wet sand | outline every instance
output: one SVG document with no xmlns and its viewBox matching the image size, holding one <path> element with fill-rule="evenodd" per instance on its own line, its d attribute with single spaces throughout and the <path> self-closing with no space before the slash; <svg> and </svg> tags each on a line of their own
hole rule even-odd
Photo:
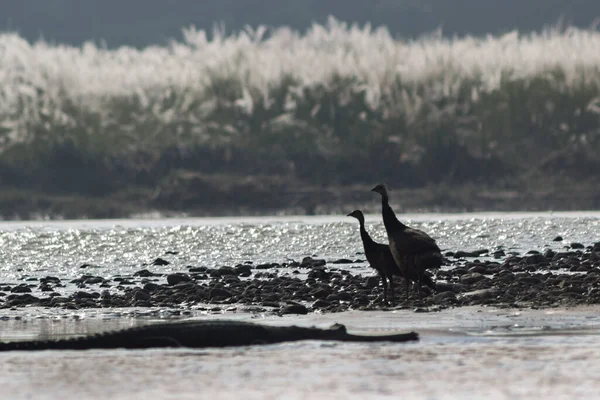
<svg viewBox="0 0 600 400">
<path fill-rule="evenodd" d="M 264 323 L 326 326 L 335 322 L 344 323 L 352 332 L 418 331 L 422 337 L 418 343 L 402 344 L 380 343 L 341 343 L 309 341 L 265 346 L 202 350 L 179 349 L 165 350 L 113 350 L 18 352 L 0 353 L 0 393 L 4 399 L 107 399 L 173 399 L 232 398 L 289 399 L 416 398 L 439 399 L 462 398 L 570 398 L 595 398 L 599 392 L 600 358 L 600 306 L 565 309 L 523 310 L 486 307 L 463 307 L 428 313 L 417 313 L 407 310 L 385 311 L 353 311 L 334 314 L 279 317 L 245 313 L 194 315 L 193 318 L 224 318 L 247 319 Z M 153 322 L 157 319 L 123 318 L 101 319 L 109 310 L 88 310 L 76 317 L 38 319 L 25 317 L 19 320 L 6 313 L 7 320 L 0 321 L 1 340 L 7 340 L 12 332 L 36 334 L 43 325 L 54 327 L 45 335 L 62 336 Z"/>
</svg>

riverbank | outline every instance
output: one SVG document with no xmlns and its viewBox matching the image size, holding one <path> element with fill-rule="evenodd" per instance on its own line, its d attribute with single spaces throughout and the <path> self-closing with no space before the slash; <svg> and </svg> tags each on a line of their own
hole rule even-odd
<svg viewBox="0 0 600 400">
<path fill-rule="evenodd" d="M 40 219 L 81 219 L 129 218 L 142 215 L 207 217 L 219 216 L 312 215 L 345 214 L 357 208 L 373 213 L 379 211 L 379 202 L 370 190 L 374 185 L 332 186 L 315 186 L 283 177 L 262 176 L 254 177 L 239 177 L 228 175 L 208 175 L 191 172 L 185 172 L 172 179 L 164 180 L 156 187 L 133 187 L 104 196 L 89 196 L 73 194 L 55 194 L 42 191 L 4 188 L 0 193 L 0 218 L 7 220 Z M 496 186 L 492 184 L 441 184 L 418 188 L 392 188 L 392 204 L 398 212 L 470 212 L 493 211 L 551 211 L 600 210 L 600 195 L 594 182 L 557 181 L 544 180 L 533 183 Z"/>
<path fill-rule="evenodd" d="M 186 311 L 236 312 L 242 310 L 278 315 L 320 313 L 338 313 L 350 310 L 382 310 L 411 309 L 421 312 L 464 306 L 481 305 L 505 308 L 542 308 L 600 304 L 600 242 L 590 244 L 566 243 L 562 252 L 548 248 L 543 252 L 532 250 L 524 254 L 502 248 L 467 251 L 446 251 L 444 265 L 433 277 L 435 288 L 424 287 L 420 295 L 415 287 L 410 287 L 408 299 L 401 278 L 396 279 L 396 299 L 390 304 L 385 303 L 380 279 L 362 258 L 328 260 L 307 256 L 297 261 L 255 263 L 250 261 L 235 265 L 215 267 L 193 266 L 163 272 L 177 252 L 169 251 L 131 274 L 102 275 L 102 268 L 84 262 L 79 268 L 81 275 L 74 279 L 62 279 L 58 276 L 30 277 L 23 275 L 18 281 L 2 283 L 0 287 L 0 309 L 13 309 L 33 306 L 76 310 L 100 308 L 135 307 L 176 309 Z M 554 241 L 563 241 L 559 236 Z"/>
</svg>

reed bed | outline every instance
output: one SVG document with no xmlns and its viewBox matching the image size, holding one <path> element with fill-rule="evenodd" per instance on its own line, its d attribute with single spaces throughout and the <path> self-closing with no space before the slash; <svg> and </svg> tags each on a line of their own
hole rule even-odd
<svg viewBox="0 0 600 400">
<path fill-rule="evenodd" d="M 14 32 L 0 34 L 0 150 L 5 168 L 20 168 L 34 176 L 41 170 L 80 167 L 87 174 L 102 171 L 100 179 L 113 179 L 114 174 L 146 168 L 163 175 L 173 168 L 208 170 L 227 167 L 238 172 L 291 174 L 316 181 L 345 183 L 380 178 L 415 185 L 430 181 L 491 179 L 537 168 L 542 160 L 570 151 L 598 161 L 600 143 L 600 31 L 550 28 L 536 33 L 511 32 L 501 36 L 446 38 L 436 32 L 408 42 L 391 36 L 387 29 L 348 24 L 331 18 L 326 25 L 314 24 L 304 34 L 285 28 L 250 28 L 229 37 L 217 29 L 210 33 L 191 27 L 184 29 L 184 40 L 163 46 L 109 50 L 91 42 L 78 47 L 43 42 L 29 43 Z"/>
</svg>

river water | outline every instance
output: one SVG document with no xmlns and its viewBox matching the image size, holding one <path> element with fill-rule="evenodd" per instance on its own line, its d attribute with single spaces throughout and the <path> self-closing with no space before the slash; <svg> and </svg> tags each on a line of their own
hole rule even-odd
<svg viewBox="0 0 600 400">
<path fill-rule="evenodd" d="M 181 271 L 186 266 L 214 266 L 233 265 L 246 261 L 261 262 L 284 262 L 290 259 L 300 260 L 304 257 L 313 255 L 330 260 L 342 258 L 361 259 L 362 246 L 358 232 L 358 223 L 354 218 L 342 216 L 249 218 L 227 218 L 72 221 L 0 222 L 0 270 L 4 281 L 12 280 L 26 275 L 36 277 L 51 275 L 63 278 L 73 278 L 81 275 L 80 265 L 91 264 L 97 274 L 114 275 L 135 272 L 159 256 L 167 259 L 172 264 L 160 268 L 160 272 Z M 492 251 L 502 246 L 506 252 L 515 251 L 523 253 L 529 250 L 560 249 L 570 242 L 580 242 L 587 245 L 600 239 L 600 212 L 578 212 L 577 213 L 441 214 L 400 215 L 401 219 L 410 226 L 425 230 L 436 239 L 443 251 L 488 249 Z M 367 229 L 375 240 L 385 243 L 385 232 L 380 215 L 366 215 Z M 554 237 L 561 235 L 565 242 L 553 242 Z M 179 253 L 165 255 L 168 251 Z"/>
<path fill-rule="evenodd" d="M 410 310 L 350 312 L 336 314 L 280 317 L 239 312 L 218 314 L 193 312 L 187 317 L 252 319 L 275 324 L 327 325 L 338 321 L 357 331 L 414 330 L 421 334 L 421 341 L 413 344 L 337 344 L 313 342 L 292 343 L 272 346 L 217 350 L 175 350 L 0 353 L 0 381 L 3 399 L 140 398 L 329 398 L 549 398 L 594 398 L 599 393 L 600 347 L 600 308 L 537 310 L 503 310 L 469 307 L 432 313 L 415 313 Z M 0 222 L 0 283 L 13 283 L 25 276 L 33 279 L 51 275 L 66 279 L 81 276 L 83 271 L 107 277 L 149 268 L 156 272 L 185 271 L 188 265 L 212 267 L 246 262 L 282 262 L 314 255 L 330 261 L 341 258 L 364 258 L 356 220 L 348 217 L 319 217 L 225 218 L 81 221 L 34 221 Z M 504 248 L 507 253 L 552 248 L 558 250 L 574 241 L 588 245 L 600 240 L 600 212 L 568 213 L 450 214 L 399 215 L 408 225 L 429 231 L 444 251 Z M 149 323 L 161 318 L 162 310 L 122 309 L 65 310 L 32 308 L 0 310 L 0 339 L 5 340 L 60 337 Z M 367 215 L 367 228 L 376 240 L 386 241 L 380 215 Z M 172 263 L 163 267 L 143 265 L 160 256 Z M 373 274 L 366 264 L 351 264 L 356 273 Z M 565 239 L 561 242 L 552 241 L 558 235 Z"/>
</svg>

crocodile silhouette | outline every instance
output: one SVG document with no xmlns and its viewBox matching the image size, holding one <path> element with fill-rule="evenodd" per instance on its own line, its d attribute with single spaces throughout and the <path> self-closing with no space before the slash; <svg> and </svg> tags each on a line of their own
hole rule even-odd
<svg viewBox="0 0 600 400">
<path fill-rule="evenodd" d="M 204 348 L 257 345 L 306 340 L 324 340 L 354 342 L 400 342 L 415 341 L 419 339 L 418 334 L 414 332 L 379 335 L 363 335 L 349 334 L 344 325 L 335 324 L 328 328 L 289 326 L 274 326 L 242 321 L 226 320 L 188 320 L 184 321 L 153 324 L 121 330 L 109 331 L 88 336 L 57 340 L 49 340 L 17 341 L 0 343 L 0 351 L 31 350 L 66 350 L 111 349 L 121 348 L 130 349 L 162 348 L 171 347 Z"/>
</svg>

